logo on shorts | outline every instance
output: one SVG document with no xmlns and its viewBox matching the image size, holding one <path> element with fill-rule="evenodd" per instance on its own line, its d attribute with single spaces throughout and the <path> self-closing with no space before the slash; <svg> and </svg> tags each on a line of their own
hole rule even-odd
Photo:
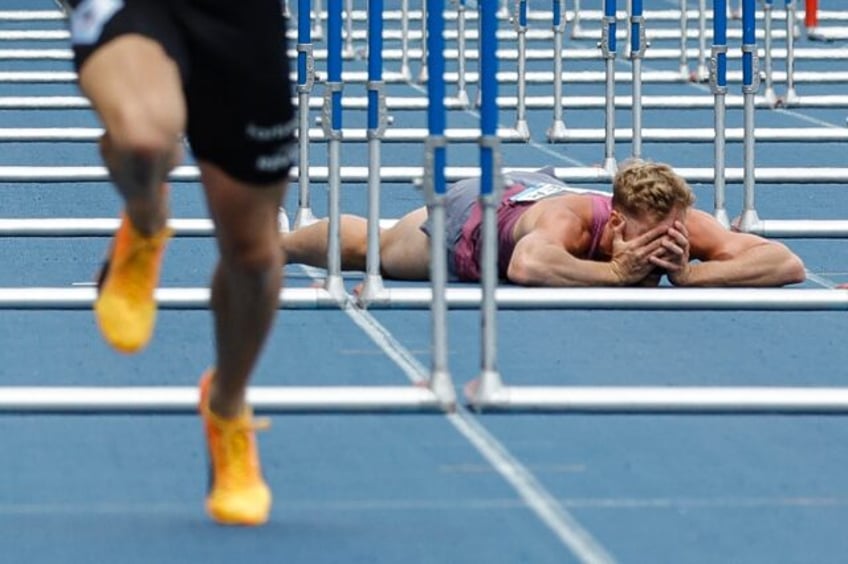
<svg viewBox="0 0 848 564">
<path fill-rule="evenodd" d="M 284 140 L 292 135 L 297 126 L 294 120 L 284 123 L 276 124 L 269 126 L 260 126 L 253 123 L 249 123 L 246 128 L 246 135 L 252 140 L 260 142 L 277 141 Z"/>
<path fill-rule="evenodd" d="M 274 173 L 285 169 L 293 165 L 296 159 L 296 145 L 291 145 L 286 147 L 282 147 L 278 152 L 266 155 L 260 155 L 256 160 L 256 170 L 267 173 Z"/>
<path fill-rule="evenodd" d="M 92 45 L 99 39 L 105 24 L 124 6 L 123 0 L 85 0 L 78 5 L 71 15 L 70 22 L 72 43 L 79 45 Z"/>
</svg>

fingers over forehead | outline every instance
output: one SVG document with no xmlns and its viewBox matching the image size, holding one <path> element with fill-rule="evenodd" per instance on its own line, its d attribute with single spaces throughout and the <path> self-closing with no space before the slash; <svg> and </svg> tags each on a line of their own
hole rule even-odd
<svg viewBox="0 0 848 564">
<path fill-rule="evenodd" d="M 634 238 L 633 241 L 638 244 L 646 244 L 653 241 L 658 240 L 665 236 L 667 233 L 667 227 L 658 225 L 654 227 L 642 234 Z"/>
</svg>

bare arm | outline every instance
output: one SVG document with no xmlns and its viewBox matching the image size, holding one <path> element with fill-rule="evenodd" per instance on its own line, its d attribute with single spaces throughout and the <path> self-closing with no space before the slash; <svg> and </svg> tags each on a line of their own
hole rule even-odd
<svg viewBox="0 0 848 564">
<path fill-rule="evenodd" d="M 614 232 L 613 259 L 608 262 L 581 259 L 570 251 L 587 232 L 577 216 L 569 212 L 559 212 L 541 216 L 534 229 L 519 240 L 513 252 L 507 272 L 508 279 L 513 283 L 529 286 L 564 287 L 579 286 L 612 286 L 637 284 L 653 272 L 655 267 L 648 257 L 661 249 L 663 230 L 653 230 L 631 241 L 624 242 L 622 237 L 623 223 Z"/>
<path fill-rule="evenodd" d="M 711 215 L 699 210 L 689 210 L 685 224 L 677 223 L 670 231 L 666 243 L 666 252 L 678 258 L 672 263 L 654 260 L 657 265 L 667 269 L 671 283 L 680 286 L 727 286 L 773 287 L 802 282 L 806 278 L 803 262 L 783 244 L 750 234 L 729 231 L 717 222 Z M 689 263 L 689 258 L 696 259 L 701 262 Z"/>
</svg>

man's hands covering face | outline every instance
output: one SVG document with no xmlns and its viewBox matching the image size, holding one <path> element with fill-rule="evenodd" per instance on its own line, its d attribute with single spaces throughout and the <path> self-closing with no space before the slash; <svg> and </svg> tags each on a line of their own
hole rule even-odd
<svg viewBox="0 0 848 564">
<path fill-rule="evenodd" d="M 685 285 L 690 271 L 689 238 L 685 225 L 679 219 L 670 227 L 658 226 L 631 240 L 625 241 L 623 235 L 625 221 L 613 228 L 613 238 L 612 255 L 610 263 L 612 270 L 622 285 L 632 285 L 640 283 L 652 276 L 656 277 L 658 271 L 666 273 L 674 285 Z"/>
<path fill-rule="evenodd" d="M 666 235 L 667 228 L 663 226 L 658 226 L 628 241 L 624 240 L 623 233 L 626 222 L 622 221 L 619 225 L 613 228 L 612 256 L 610 262 L 610 267 L 621 285 L 633 285 L 641 281 L 653 272 L 657 265 L 653 262 L 652 257 L 656 255 L 664 254 L 663 240 Z"/>
<path fill-rule="evenodd" d="M 662 243 L 662 252 L 648 257 L 652 264 L 665 270 L 671 282 L 676 285 L 685 286 L 690 273 L 690 254 L 689 235 L 684 223 L 678 220 L 669 228 L 661 239 Z"/>
</svg>

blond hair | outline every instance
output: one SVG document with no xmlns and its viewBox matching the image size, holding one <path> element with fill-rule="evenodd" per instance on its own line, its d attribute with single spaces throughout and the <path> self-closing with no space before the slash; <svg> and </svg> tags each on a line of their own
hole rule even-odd
<svg viewBox="0 0 848 564">
<path fill-rule="evenodd" d="M 695 198 L 690 186 L 666 164 L 640 161 L 629 161 L 623 165 L 614 178 L 612 206 L 633 217 L 643 217 L 664 218 L 675 209 L 685 209 L 694 204 Z"/>
</svg>

